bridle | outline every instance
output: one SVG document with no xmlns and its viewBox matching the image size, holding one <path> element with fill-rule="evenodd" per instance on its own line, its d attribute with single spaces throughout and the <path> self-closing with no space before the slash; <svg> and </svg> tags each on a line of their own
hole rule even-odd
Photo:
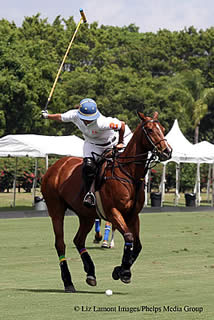
<svg viewBox="0 0 214 320">
<path fill-rule="evenodd" d="M 108 164 L 106 168 L 110 166 L 111 168 L 112 175 L 108 177 L 105 177 L 105 180 L 113 179 L 128 183 L 137 184 L 141 184 L 144 179 L 146 175 L 147 171 L 160 162 L 159 157 L 160 152 L 157 147 L 161 142 L 166 140 L 165 138 L 161 139 L 156 143 L 154 143 L 148 131 L 145 126 L 149 123 L 159 123 L 159 121 L 151 119 L 143 122 L 141 127 L 146 138 L 148 142 L 152 147 L 152 150 L 148 150 L 144 153 L 139 154 L 132 156 L 124 156 L 120 155 L 116 149 L 113 152 L 111 157 L 103 157 L 103 160 L 107 160 Z M 125 170 L 124 166 L 128 165 L 133 163 L 138 165 L 142 165 L 142 163 L 145 163 L 144 172 L 143 177 L 137 180 L 133 177 Z M 115 168 L 119 168 L 122 173 L 127 177 L 125 178 L 116 176 L 114 170 Z M 150 152 L 149 158 L 148 156 L 148 152 Z"/>
<path fill-rule="evenodd" d="M 154 141 L 152 140 L 150 135 L 146 129 L 145 126 L 148 123 L 161 123 L 157 120 L 150 119 L 152 120 L 148 120 L 144 122 L 143 121 L 142 128 L 142 129 L 148 142 L 150 143 L 153 148 L 151 151 L 152 153 L 157 155 L 157 157 L 160 153 L 157 147 L 162 141 L 166 141 L 166 139 L 165 138 L 161 139 L 156 143 L 152 142 Z"/>
</svg>

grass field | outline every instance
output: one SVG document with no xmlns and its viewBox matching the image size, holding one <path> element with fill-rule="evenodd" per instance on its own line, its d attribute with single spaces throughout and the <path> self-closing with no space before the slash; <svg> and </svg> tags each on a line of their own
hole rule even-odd
<svg viewBox="0 0 214 320">
<path fill-rule="evenodd" d="M 34 201 L 32 193 L 27 193 L 22 190 L 21 192 L 16 192 L 15 210 L 32 210 L 33 208 L 33 203 Z M 12 191 L 11 190 L 8 194 L 7 192 L 0 193 L 0 211 L 4 210 L 9 211 L 14 210 L 14 208 L 12 207 L 14 196 Z M 39 189 L 37 189 L 36 196 L 41 196 L 41 193 Z"/>
<path fill-rule="evenodd" d="M 18 210 L 32 210 L 33 208 L 33 198 L 32 193 L 27 193 L 23 191 L 19 193 L 17 191 L 16 196 L 16 204 L 15 209 Z M 11 190 L 9 193 L 5 192 L 4 193 L 0 193 L 0 211 L 1 211 L 5 210 L 10 211 L 14 210 L 14 208 L 10 206 L 13 204 L 13 193 Z M 172 192 L 165 194 L 164 206 L 174 206 L 174 202 L 175 194 Z M 210 204 L 211 198 L 208 203 L 206 192 L 202 193 L 201 194 L 201 206 L 208 206 L 212 205 Z M 184 207 L 185 205 L 185 197 L 183 193 L 180 193 L 180 197 L 178 206 L 180 207 Z M 36 191 L 36 196 L 38 196 L 42 197 L 39 187 Z M 148 206 L 150 206 L 150 195 L 148 195 Z"/>
<path fill-rule="evenodd" d="M 22 320 L 95 319 L 103 318 L 108 319 L 148 319 L 173 320 L 188 319 L 192 320 L 203 319 L 214 320 L 214 289 L 214 255 L 213 251 L 214 239 L 213 234 L 214 212 L 210 212 L 148 213 L 140 215 L 141 223 L 141 236 L 144 249 L 133 268 L 133 276 L 131 284 L 126 285 L 119 281 L 115 281 L 110 277 L 114 266 L 120 264 L 123 246 L 122 237 L 116 232 L 114 249 L 103 249 L 93 243 L 94 231 L 89 234 L 87 242 L 88 249 L 96 265 L 97 287 L 89 287 L 85 282 L 85 274 L 83 270 L 81 260 L 72 242 L 78 225 L 77 217 L 66 216 L 65 221 L 65 237 L 67 245 L 67 256 L 74 284 L 78 293 L 65 295 L 60 277 L 58 262 L 54 246 L 54 240 L 50 218 L 4 219 L 0 220 L 0 301 L 1 319 L 10 320 L 18 319 Z M 113 289 L 113 296 L 107 297 L 104 293 L 106 289 Z"/>
</svg>

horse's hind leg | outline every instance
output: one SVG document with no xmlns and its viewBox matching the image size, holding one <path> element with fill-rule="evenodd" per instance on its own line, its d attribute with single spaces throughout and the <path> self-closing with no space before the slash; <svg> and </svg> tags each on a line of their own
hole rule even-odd
<svg viewBox="0 0 214 320">
<path fill-rule="evenodd" d="M 72 293 L 76 291 L 72 282 L 71 275 L 68 268 L 67 262 L 65 258 L 65 253 L 66 247 L 64 241 L 64 211 L 63 214 L 52 217 L 51 215 L 53 227 L 55 235 L 55 246 L 59 259 L 61 272 L 61 276 L 64 284 L 65 292 Z"/>
<path fill-rule="evenodd" d="M 102 235 L 100 229 L 101 224 L 101 220 L 98 218 L 99 219 L 95 219 L 95 235 L 94 240 L 93 242 L 97 244 L 98 243 L 102 240 Z"/>
<path fill-rule="evenodd" d="M 89 217 L 86 221 L 83 217 L 82 220 L 79 216 L 79 219 L 80 223 L 78 231 L 74 239 L 74 243 L 81 257 L 84 267 L 84 269 L 87 275 L 86 281 L 87 283 L 88 284 L 92 286 L 96 286 L 97 282 L 96 281 L 95 271 L 95 267 L 93 262 L 85 247 L 85 241 L 88 234 L 91 230 L 94 224 L 94 217 L 90 218 Z"/>
</svg>

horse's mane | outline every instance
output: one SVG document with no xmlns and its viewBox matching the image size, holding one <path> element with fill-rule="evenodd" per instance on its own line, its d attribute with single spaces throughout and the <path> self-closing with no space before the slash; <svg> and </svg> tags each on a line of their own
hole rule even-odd
<svg viewBox="0 0 214 320">
<path fill-rule="evenodd" d="M 134 131 L 132 137 L 125 148 L 123 152 L 120 153 L 120 156 L 123 157 L 127 156 L 135 151 L 136 153 L 137 144 L 136 142 L 138 141 L 140 137 L 142 137 L 143 132 L 141 128 L 142 126 L 142 120 L 137 126 Z M 147 150 L 144 151 L 147 152 Z"/>
</svg>

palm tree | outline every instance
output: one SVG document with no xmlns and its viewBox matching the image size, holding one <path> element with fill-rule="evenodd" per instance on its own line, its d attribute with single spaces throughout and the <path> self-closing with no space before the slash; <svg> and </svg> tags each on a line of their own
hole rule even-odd
<svg viewBox="0 0 214 320">
<path fill-rule="evenodd" d="M 214 99 L 214 88 L 204 88 L 204 79 L 200 70 L 196 69 L 197 70 L 186 70 L 176 75 L 170 85 L 175 85 L 186 89 L 191 96 L 192 103 L 189 106 L 187 112 L 191 120 L 194 130 L 194 142 L 198 144 L 199 138 L 199 132 L 200 122 L 208 112 L 208 107 L 210 103 L 213 103 Z"/>
</svg>

